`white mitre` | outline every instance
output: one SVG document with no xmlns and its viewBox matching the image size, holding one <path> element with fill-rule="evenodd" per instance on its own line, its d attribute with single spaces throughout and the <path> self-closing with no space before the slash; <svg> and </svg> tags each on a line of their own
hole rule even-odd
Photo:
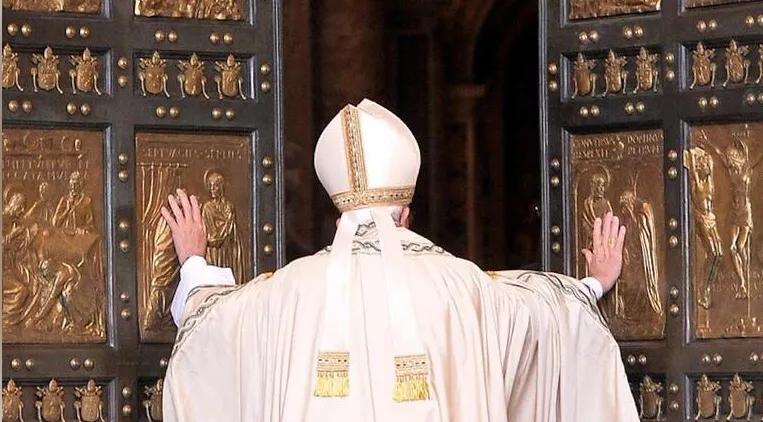
<svg viewBox="0 0 763 422">
<path fill-rule="evenodd" d="M 331 248 L 327 274 L 326 302 L 324 306 L 324 320 L 317 359 L 317 378 L 314 395 L 320 397 L 339 397 L 350 395 L 349 365 L 353 362 L 348 350 L 349 291 L 353 240 L 360 223 L 372 221 L 376 224 L 389 300 L 390 321 L 394 336 L 395 368 L 397 379 L 393 396 L 396 401 L 422 400 L 429 399 L 428 382 L 429 362 L 418 334 L 408 289 L 401 243 L 388 207 L 406 205 L 412 201 L 421 161 L 419 147 L 413 134 L 399 118 L 383 107 L 369 100 L 363 100 L 357 107 L 347 104 L 322 132 L 315 149 L 314 164 L 319 180 L 342 214 Z"/>
<path fill-rule="evenodd" d="M 412 200 L 421 162 L 419 147 L 413 134 L 399 118 L 378 104 L 366 99 L 356 107 L 348 105 L 328 124 L 321 135 L 315 148 L 314 163 L 319 180 L 338 208 L 342 212 L 369 207 L 409 204 Z"/>
</svg>

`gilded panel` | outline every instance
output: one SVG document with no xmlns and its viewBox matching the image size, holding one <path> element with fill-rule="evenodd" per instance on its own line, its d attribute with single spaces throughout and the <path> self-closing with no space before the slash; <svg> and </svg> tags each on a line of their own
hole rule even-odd
<svg viewBox="0 0 763 422">
<path fill-rule="evenodd" d="M 758 0 L 685 0 L 685 8 L 694 8 L 715 6 L 736 4 L 749 3 Z"/>
<path fill-rule="evenodd" d="M 667 410 L 666 401 L 667 389 L 665 383 L 665 378 L 664 374 L 645 374 L 629 373 L 628 376 L 630 388 L 636 402 L 639 412 L 639 416 L 642 421 L 658 421 L 663 420 Z"/>
<path fill-rule="evenodd" d="M 634 14 L 652 12 L 660 10 L 662 0 L 569 0 L 568 6 L 569 14 L 569 19 L 574 20 L 597 18 L 628 14 Z"/>
<path fill-rule="evenodd" d="M 173 342 L 176 330 L 170 313 L 170 306 L 179 278 L 179 265 L 172 242 L 170 230 L 160 213 L 161 207 L 167 204 L 167 198 L 179 187 L 198 197 L 207 231 L 206 260 L 212 265 L 231 268 L 237 283 L 251 279 L 251 203 L 251 156 L 250 139 L 244 135 L 140 133 L 136 135 L 137 167 L 137 192 L 138 232 L 142 235 L 137 251 L 140 330 L 142 340 L 149 342 Z"/>
<path fill-rule="evenodd" d="M 87 48 L 72 54 L 65 54 L 50 47 L 40 48 L 35 51 L 16 52 L 8 43 L 3 46 L 2 75 L 2 89 L 9 89 L 30 94 L 35 93 L 49 92 L 61 95 L 65 93 L 78 95 L 89 94 L 101 96 L 104 88 L 104 57 L 96 55 Z"/>
<path fill-rule="evenodd" d="M 662 155 L 664 138 L 661 129 L 571 136 L 572 174 L 571 196 L 572 212 L 575 223 L 575 267 L 578 278 L 587 276 L 586 261 L 580 250 L 591 247 L 593 223 L 595 219 L 610 211 L 615 213 L 627 230 L 622 274 L 616 285 L 602 300 L 600 305 L 614 335 L 620 340 L 657 339 L 663 337 L 665 325 L 665 241 L 662 228 L 664 223 L 664 200 Z"/>
<path fill-rule="evenodd" d="M 100 343 L 106 340 L 104 309 L 105 294 L 103 208 L 103 141 L 101 132 L 80 130 L 4 129 L 3 134 L 3 305 L 2 318 L 4 343 Z"/>
<path fill-rule="evenodd" d="M 692 295 L 695 306 L 694 332 L 697 338 L 741 337 L 763 337 L 763 327 L 756 322 L 763 303 L 762 283 L 763 273 L 763 235 L 754 229 L 756 220 L 760 224 L 759 206 L 763 206 L 763 197 L 753 194 L 763 186 L 759 166 L 763 156 L 763 122 L 694 126 L 690 131 L 692 147 L 684 152 L 684 163 L 691 188 L 691 227 L 692 231 L 691 278 Z"/>
<path fill-rule="evenodd" d="M 244 16 L 244 0 L 135 0 L 134 5 L 134 14 L 137 16 L 194 19 L 227 20 L 242 20 Z"/>
<path fill-rule="evenodd" d="M 30 421 L 34 420 L 47 421 L 61 421 L 72 420 L 93 422 L 110 420 L 108 413 L 108 386 L 100 385 L 93 379 L 74 382 L 68 381 L 64 382 L 52 378 L 46 381 L 17 381 L 13 379 L 4 380 L 3 387 L 3 422 Z"/>
<path fill-rule="evenodd" d="M 180 59 L 170 59 L 163 57 L 158 51 L 154 51 L 150 56 L 138 58 L 137 62 L 136 77 L 138 82 L 136 88 L 142 97 L 153 96 L 187 99 L 193 98 L 210 100 L 211 96 L 214 100 L 232 99 L 247 100 L 245 84 L 246 74 L 246 64 L 235 57 L 231 54 L 218 60 L 213 58 L 202 59 L 195 53 Z"/>
<path fill-rule="evenodd" d="M 700 42 L 693 46 L 690 54 L 688 54 L 691 71 L 687 73 L 687 85 L 690 90 L 713 88 L 727 88 L 752 84 L 760 84 L 763 80 L 763 44 L 747 43 L 740 43 L 732 38 L 726 45 L 715 44 L 710 45 Z"/>
<path fill-rule="evenodd" d="M 570 73 L 570 98 L 574 99 L 580 97 L 601 97 L 630 95 L 657 92 L 661 90 L 661 84 L 659 68 L 660 55 L 649 50 L 642 46 L 638 52 L 623 54 L 610 50 L 604 55 L 586 55 L 579 53 L 573 58 L 569 58 Z"/>
<path fill-rule="evenodd" d="M 699 420 L 748 421 L 758 419 L 760 415 L 756 411 L 759 393 L 762 385 L 757 374 L 732 372 L 724 375 L 702 373 L 690 378 L 692 397 L 690 405 L 692 419 Z"/>
<path fill-rule="evenodd" d="M 19 10 L 37 12 L 45 12 L 50 13 L 63 12 L 76 13 L 97 14 L 101 12 L 101 0 L 3 0 L 3 8 L 14 10 Z"/>
</svg>

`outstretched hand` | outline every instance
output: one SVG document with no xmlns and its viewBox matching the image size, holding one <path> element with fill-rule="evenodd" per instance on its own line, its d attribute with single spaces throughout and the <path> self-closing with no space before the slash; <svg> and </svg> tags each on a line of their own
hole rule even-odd
<svg viewBox="0 0 763 422">
<path fill-rule="evenodd" d="M 620 275 L 622 269 L 623 255 L 622 253 L 626 231 L 625 226 L 620 226 L 618 217 L 614 216 L 612 212 L 607 212 L 603 219 L 596 218 L 593 229 L 593 241 L 592 250 L 587 249 L 583 249 L 583 253 L 587 262 L 588 270 L 588 274 L 592 277 L 596 278 L 601 284 L 605 293 L 612 288 Z"/>
<path fill-rule="evenodd" d="M 172 211 L 168 210 L 166 206 L 161 208 L 161 214 L 167 223 L 171 230 L 174 246 L 181 266 L 190 257 L 195 255 L 205 257 L 207 244 L 206 237 L 206 229 L 202 220 L 200 208 L 198 200 L 196 196 L 188 197 L 184 190 L 177 189 L 176 194 L 168 197 L 169 206 Z"/>
</svg>

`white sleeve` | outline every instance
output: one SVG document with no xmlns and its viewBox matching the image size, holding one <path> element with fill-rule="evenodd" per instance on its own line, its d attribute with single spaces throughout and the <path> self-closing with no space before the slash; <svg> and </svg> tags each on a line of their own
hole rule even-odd
<svg viewBox="0 0 763 422">
<path fill-rule="evenodd" d="M 235 280 L 231 268 L 224 268 L 208 265 L 205 259 L 200 256 L 191 256 L 185 261 L 180 270 L 180 281 L 176 290 L 171 306 L 171 313 L 175 323 L 179 328 L 188 295 L 194 288 L 204 285 L 216 285 L 214 286 L 226 285 L 235 286 Z"/>
<path fill-rule="evenodd" d="M 599 300 L 603 295 L 603 288 L 601 283 L 596 278 L 592 277 L 585 277 L 580 281 L 592 289 L 596 296 L 596 299 Z"/>
</svg>

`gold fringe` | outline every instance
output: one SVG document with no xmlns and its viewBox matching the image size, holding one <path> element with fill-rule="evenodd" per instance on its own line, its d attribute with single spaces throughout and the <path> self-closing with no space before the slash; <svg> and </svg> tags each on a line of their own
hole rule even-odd
<svg viewBox="0 0 763 422">
<path fill-rule="evenodd" d="M 400 356 L 395 358 L 396 375 L 396 379 L 393 397 L 396 402 L 429 400 L 429 394 L 428 376 L 429 368 L 429 364 L 427 355 L 413 355 L 409 356 Z"/>
<path fill-rule="evenodd" d="M 317 397 L 345 397 L 349 395 L 349 352 L 319 352 L 317 360 L 317 380 L 315 390 L 313 394 Z"/>
</svg>

